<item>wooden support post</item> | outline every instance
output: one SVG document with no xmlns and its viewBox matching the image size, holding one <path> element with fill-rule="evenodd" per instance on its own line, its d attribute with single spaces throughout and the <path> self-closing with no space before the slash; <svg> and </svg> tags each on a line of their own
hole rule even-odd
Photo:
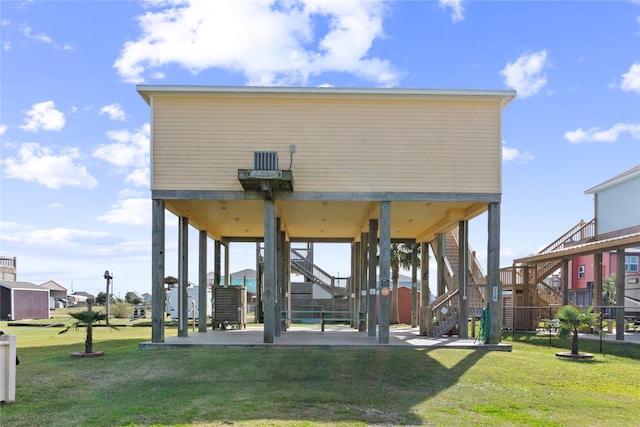
<svg viewBox="0 0 640 427">
<path fill-rule="evenodd" d="M 626 329 L 626 324 L 624 316 L 625 294 L 625 270 L 624 266 L 625 262 L 625 249 L 623 248 L 617 250 L 616 255 L 616 315 L 616 340 L 624 341 L 624 333 Z"/>
<path fill-rule="evenodd" d="M 372 218 L 369 222 L 369 233 L 368 280 L 368 288 L 369 292 L 368 299 L 368 336 L 372 337 L 376 336 L 377 317 L 376 308 L 376 281 L 377 259 L 377 251 L 378 241 L 377 237 L 378 229 L 378 220 Z"/>
<path fill-rule="evenodd" d="M 437 244 L 437 255 L 436 253 L 437 261 L 437 298 L 444 294 L 447 290 L 446 281 L 445 267 L 446 241 L 446 235 L 442 233 L 438 233 L 436 236 Z"/>
<path fill-rule="evenodd" d="M 418 314 L 419 310 L 418 301 L 418 280 L 417 276 L 418 262 L 418 252 L 419 244 L 415 243 L 412 246 L 411 262 L 412 280 L 411 307 L 411 324 L 412 328 L 417 327 L 418 323 Z"/>
<path fill-rule="evenodd" d="M 206 230 L 199 230 L 199 279 L 198 302 L 198 332 L 207 332 L 207 309 L 209 302 L 207 299 L 207 234 Z"/>
<path fill-rule="evenodd" d="M 284 310 L 288 313 L 287 318 L 291 318 L 290 313 L 292 309 L 292 302 L 291 273 L 290 267 L 291 265 L 291 242 L 286 240 L 286 233 L 283 232 L 284 252 L 284 271 L 283 275 L 284 285 Z M 291 320 L 285 320 L 283 323 L 285 330 L 291 326 Z"/>
<path fill-rule="evenodd" d="M 603 292 L 602 285 L 603 287 L 602 266 L 602 253 L 595 253 L 594 256 L 594 283 L 592 300 L 593 300 L 594 311 L 598 313 L 602 313 L 602 296 Z"/>
<path fill-rule="evenodd" d="M 468 300 L 469 292 L 468 273 L 469 269 L 468 228 L 468 221 L 459 221 L 458 231 L 459 233 L 458 239 L 459 243 L 459 259 L 458 278 L 459 300 L 458 325 L 458 334 L 459 338 L 468 338 Z"/>
<path fill-rule="evenodd" d="M 264 202 L 264 343 L 273 343 L 275 331 L 276 289 L 276 222 L 275 201 L 271 199 L 265 199 Z"/>
<path fill-rule="evenodd" d="M 429 244 L 426 242 L 421 242 L 421 257 L 420 261 L 421 267 L 421 305 L 419 322 L 421 335 L 425 335 L 427 331 L 427 321 L 426 310 L 430 303 L 429 273 Z"/>
<path fill-rule="evenodd" d="M 569 259 L 562 259 L 562 295 L 563 305 L 569 305 L 569 294 L 568 290 L 569 274 Z"/>
<path fill-rule="evenodd" d="M 152 199 L 152 260 L 151 264 L 152 296 L 152 342 L 156 343 L 160 343 L 164 342 L 165 297 L 164 281 L 165 263 L 165 225 L 164 200 Z"/>
<path fill-rule="evenodd" d="M 488 216 L 487 285 L 487 290 L 488 302 L 487 307 L 489 310 L 490 319 L 489 332 L 486 343 L 489 344 L 498 344 L 501 340 L 501 327 L 502 323 L 501 314 L 502 292 L 500 280 L 499 261 L 500 263 L 500 203 L 489 203 Z"/>
<path fill-rule="evenodd" d="M 255 318 L 255 323 L 264 323 L 263 291 L 264 287 L 264 282 L 263 278 L 264 268 L 263 260 L 260 254 L 261 251 L 260 242 L 256 242 L 255 252 L 256 260 L 256 295 Z"/>
<path fill-rule="evenodd" d="M 188 281 L 188 232 L 189 222 L 187 217 L 179 217 L 178 256 L 179 260 L 178 271 L 178 337 L 188 337 L 188 297 L 187 293 Z"/>
<path fill-rule="evenodd" d="M 214 244 L 214 286 L 220 286 L 221 282 L 221 241 L 216 240 Z"/>
<path fill-rule="evenodd" d="M 224 244 L 224 268 L 225 286 L 229 286 L 231 285 L 231 281 L 229 265 L 230 259 L 230 252 L 229 248 L 230 242 L 229 244 L 228 242 Z"/>
<path fill-rule="evenodd" d="M 529 278 L 530 276 L 529 271 L 529 267 L 528 265 L 524 267 L 523 282 L 523 314 L 522 318 L 524 319 L 524 330 L 531 330 L 532 323 L 531 308 L 533 304 L 531 298 L 531 284 Z M 516 289 L 514 286 L 513 294 L 512 307 L 515 311 L 517 303 L 515 298 L 516 294 Z"/>
<path fill-rule="evenodd" d="M 369 248 L 368 244 L 369 237 L 368 233 L 361 233 L 361 247 L 360 254 L 361 256 L 359 261 L 360 265 L 360 303 L 359 308 L 361 321 L 359 325 L 359 331 L 363 332 L 366 331 L 367 326 L 366 316 L 368 300 L 368 254 Z"/>
<path fill-rule="evenodd" d="M 389 286 L 391 285 L 390 274 L 391 267 L 390 262 L 391 238 L 391 202 L 387 201 L 380 202 L 380 312 L 379 319 L 378 342 L 381 344 L 389 344 L 390 308 L 390 291 Z"/>
<path fill-rule="evenodd" d="M 360 253 L 361 249 L 361 242 L 352 241 L 351 246 L 351 272 L 349 284 L 350 311 L 356 314 L 359 310 L 359 304 L 360 298 L 359 294 L 360 288 L 360 263 L 361 257 Z M 353 328 L 359 328 L 359 321 L 355 319 L 355 315 L 350 317 L 354 317 L 350 322 Z"/>
</svg>

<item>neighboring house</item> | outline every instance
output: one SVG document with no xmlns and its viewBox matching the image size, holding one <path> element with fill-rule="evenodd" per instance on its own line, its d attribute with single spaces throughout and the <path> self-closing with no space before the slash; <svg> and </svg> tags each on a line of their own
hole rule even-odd
<svg viewBox="0 0 640 427">
<path fill-rule="evenodd" d="M 144 293 L 143 292 L 142 297 L 145 303 L 151 303 L 152 301 L 152 294 L 148 293 Z"/>
<path fill-rule="evenodd" d="M 68 296 L 68 300 L 69 306 L 74 307 L 78 307 L 87 306 L 87 299 L 93 299 L 95 302 L 95 298 L 93 295 L 83 291 L 77 291 L 72 294 Z"/>
<path fill-rule="evenodd" d="M 41 288 L 49 289 L 50 293 L 50 301 L 49 308 L 51 309 L 62 308 L 67 307 L 68 302 L 67 297 L 67 289 L 63 287 L 54 281 L 51 280 L 39 285 Z"/>
<path fill-rule="evenodd" d="M 640 169 L 640 164 L 584 192 L 594 196 L 594 220 L 587 222 L 582 221 L 537 254 L 514 260 L 512 267 L 505 270 L 501 277 L 504 283 L 509 283 L 517 293 L 514 299 L 512 318 L 516 329 L 535 329 L 538 320 L 533 311 L 525 309 L 535 304 L 546 305 L 550 308 L 571 303 L 581 306 L 593 306 L 596 311 L 603 311 L 606 315 L 614 317 L 617 325 L 625 324 L 625 318 L 640 320 L 640 274 L 638 265 L 640 254 Z M 610 310 L 602 305 L 603 280 L 616 274 L 616 305 L 625 309 Z M 624 340 L 624 328 L 616 328 L 616 340 Z"/>
<path fill-rule="evenodd" d="M 5 281 L 0 281 L 0 320 L 12 320 L 35 319 L 49 318 L 49 290 L 38 286 L 29 282 Z"/>
<path fill-rule="evenodd" d="M 585 191 L 585 194 L 594 194 L 595 233 L 598 240 L 618 238 L 627 235 L 640 233 L 640 165 L 639 165 Z M 568 286 L 570 300 L 579 305 L 586 306 L 593 305 L 592 293 L 595 279 L 595 266 L 594 255 L 584 255 L 573 258 L 569 263 Z M 625 250 L 624 263 L 625 283 L 638 282 L 640 278 L 639 262 L 640 258 L 640 248 L 630 248 Z M 601 274 L 602 279 L 606 279 L 617 274 L 618 254 L 614 251 L 602 253 Z M 627 294 L 627 299 L 633 296 Z"/>
<path fill-rule="evenodd" d="M 0 256 L 0 280 L 16 281 L 17 277 L 17 261 L 15 257 Z"/>
</svg>

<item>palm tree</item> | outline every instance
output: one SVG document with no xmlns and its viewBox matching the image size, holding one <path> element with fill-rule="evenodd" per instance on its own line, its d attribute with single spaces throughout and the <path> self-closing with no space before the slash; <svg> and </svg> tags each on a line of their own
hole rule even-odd
<svg viewBox="0 0 640 427">
<path fill-rule="evenodd" d="M 412 252 L 416 249 L 419 254 L 420 246 L 416 244 L 392 243 L 390 249 L 391 278 L 392 280 L 392 295 L 390 317 L 390 324 L 399 324 L 398 299 L 398 287 L 399 273 L 400 267 L 404 270 L 411 270 Z"/>
<path fill-rule="evenodd" d="M 565 338 L 572 337 L 571 351 L 571 355 L 579 355 L 578 344 L 578 333 L 580 329 L 587 327 L 592 327 L 598 322 L 599 314 L 597 313 L 593 313 L 593 306 L 583 310 L 572 306 L 566 305 L 559 309 L 556 316 L 560 323 L 559 332 L 560 337 Z M 599 327 L 594 329 L 599 333 L 602 333 Z"/>
<path fill-rule="evenodd" d="M 65 333 L 72 329 L 77 331 L 81 326 L 86 326 L 85 353 L 93 353 L 93 344 L 92 329 L 95 323 L 106 320 L 107 316 L 101 312 L 97 312 L 90 310 L 74 313 L 70 313 L 70 316 L 76 320 L 58 333 L 61 334 Z M 117 329 L 114 325 L 109 325 L 110 328 Z"/>
</svg>

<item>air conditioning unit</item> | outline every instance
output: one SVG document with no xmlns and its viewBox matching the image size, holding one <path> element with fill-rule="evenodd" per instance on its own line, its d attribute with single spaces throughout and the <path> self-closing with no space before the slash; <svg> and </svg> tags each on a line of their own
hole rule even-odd
<svg viewBox="0 0 640 427">
<path fill-rule="evenodd" d="M 278 152 L 256 151 L 254 154 L 254 170 L 278 170 Z"/>
</svg>

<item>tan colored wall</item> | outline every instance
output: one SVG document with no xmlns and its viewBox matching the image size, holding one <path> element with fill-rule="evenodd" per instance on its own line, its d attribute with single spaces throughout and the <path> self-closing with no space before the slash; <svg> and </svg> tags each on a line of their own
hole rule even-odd
<svg viewBox="0 0 640 427">
<path fill-rule="evenodd" d="M 296 191 L 329 191 L 362 192 L 378 191 L 500 193 L 501 144 L 500 139 L 500 106 L 498 100 L 466 101 L 372 97 L 237 96 L 216 94 L 195 96 L 181 95 L 166 96 L 156 95 L 153 100 L 153 190 L 243 190 L 237 178 L 237 169 L 251 169 L 253 165 L 253 151 L 279 151 L 279 169 L 289 169 L 289 144 L 297 145 L 292 167 Z"/>
</svg>

